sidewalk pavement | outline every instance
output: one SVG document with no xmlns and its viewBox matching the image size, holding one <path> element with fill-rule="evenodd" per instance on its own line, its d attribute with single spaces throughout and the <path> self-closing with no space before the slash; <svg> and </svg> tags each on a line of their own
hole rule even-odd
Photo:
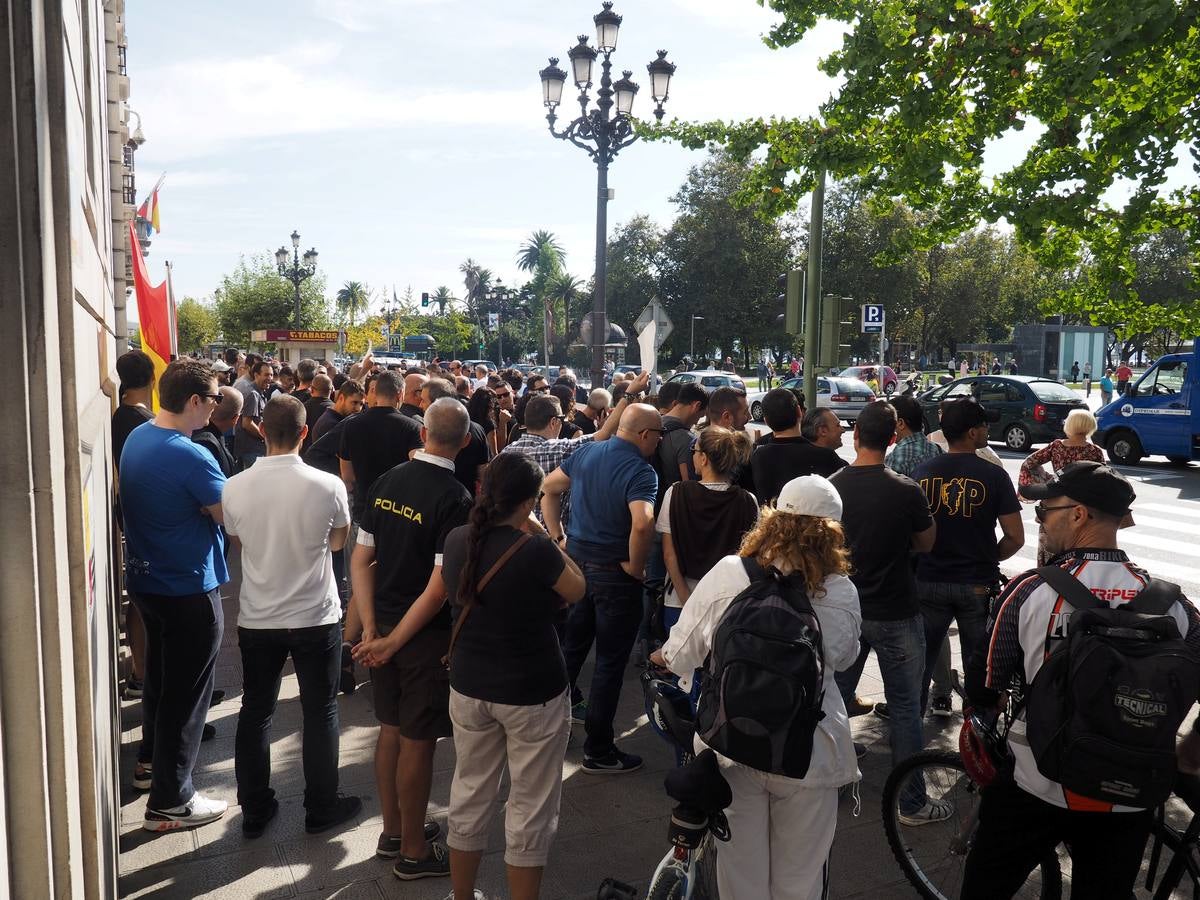
<svg viewBox="0 0 1200 900">
<path fill-rule="evenodd" d="M 199 791 L 231 804 L 225 818 L 200 828 L 158 835 L 140 829 L 146 798 L 130 786 L 140 732 L 140 702 L 123 702 L 121 746 L 120 897 L 174 898 L 305 898 L 439 900 L 451 891 L 448 878 L 401 882 L 391 874 L 391 864 L 373 855 L 382 826 L 372 767 L 376 730 L 369 684 L 363 683 L 354 695 L 339 697 L 341 720 L 341 791 L 363 797 L 364 812 L 340 832 L 311 836 L 303 832 L 303 780 L 300 758 L 300 710 L 297 681 L 288 663 L 272 731 L 272 781 L 282 808 L 261 839 L 243 838 L 232 759 L 242 679 L 236 636 L 236 580 L 225 587 L 226 628 L 215 683 L 228 694 L 209 714 L 218 736 L 201 746 L 194 780 Z M 629 667 L 616 726 L 621 747 L 645 757 L 643 770 L 624 776 L 590 776 L 581 772 L 583 728 L 576 726 L 563 767 L 564 786 L 559 833 L 546 870 L 542 897 L 590 900 L 606 876 L 638 886 L 644 897 L 650 874 L 667 849 L 667 824 L 672 804 L 663 789 L 663 776 L 674 763 L 671 748 L 650 729 L 644 714 L 637 668 Z M 866 744 L 858 815 L 852 793 L 844 790 L 832 860 L 831 897 L 911 897 L 886 842 L 880 820 L 881 790 L 890 767 L 886 723 L 869 715 L 853 719 L 855 739 Z M 478 886 L 490 898 L 507 897 L 503 859 L 503 804 L 499 802 Z M 454 742 L 443 739 L 437 750 L 430 814 L 444 826 L 454 764 Z M 932 720 L 926 730 L 930 743 L 955 743 L 960 718 Z M 859 695 L 884 699 L 873 656 L 860 684 Z"/>
</svg>

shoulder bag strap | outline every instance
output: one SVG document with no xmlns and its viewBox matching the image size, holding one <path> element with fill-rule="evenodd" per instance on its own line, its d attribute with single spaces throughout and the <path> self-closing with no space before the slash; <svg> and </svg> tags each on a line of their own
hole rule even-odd
<svg viewBox="0 0 1200 900">
<path fill-rule="evenodd" d="M 1036 573 L 1072 606 L 1076 609 L 1101 608 L 1108 608 L 1107 604 L 1101 602 L 1075 577 L 1059 566 L 1050 565 L 1036 568 Z"/>
<path fill-rule="evenodd" d="M 453 649 L 461 630 L 475 605 L 478 597 L 494 577 L 532 536 L 528 533 L 522 533 L 518 539 L 503 553 L 478 582 L 474 598 L 463 609 L 455 623 L 451 633 L 447 652 L 443 659 L 443 663 L 448 666 Z"/>
<path fill-rule="evenodd" d="M 1170 612 L 1175 603 L 1182 601 L 1182 592 L 1180 586 L 1174 583 L 1152 578 L 1149 582 L 1131 603 L 1131 607 L 1138 612 L 1160 615 L 1165 615 Z"/>
</svg>

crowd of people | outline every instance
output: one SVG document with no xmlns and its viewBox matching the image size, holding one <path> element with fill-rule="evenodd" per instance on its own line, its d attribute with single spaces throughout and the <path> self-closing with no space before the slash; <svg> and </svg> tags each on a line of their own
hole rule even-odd
<svg viewBox="0 0 1200 900">
<path fill-rule="evenodd" d="M 853 459 L 841 458 L 847 430 L 829 408 L 806 409 L 801 391 L 775 387 L 761 401 L 769 433 L 752 437 L 745 393 L 669 382 L 650 395 L 648 373 L 614 380 L 612 389 L 583 389 L 566 369 L 554 378 L 435 360 L 398 369 L 377 367 L 369 355 L 344 371 L 311 359 L 286 367 L 252 354 L 172 361 L 158 382 L 148 356 L 133 350 L 117 361 L 122 396 L 112 422 L 133 664 L 125 696 L 142 700 L 143 728 L 132 785 L 149 793 L 142 826 L 160 833 L 222 818 L 228 806 L 199 792 L 191 778 L 211 703 L 232 553 L 241 572 L 236 623 L 244 677 L 235 744 L 237 796 L 246 838 L 262 836 L 280 809 L 271 784 L 270 732 L 284 666 L 291 657 L 300 687 L 305 830 L 319 834 L 354 820 L 363 802 L 338 790 L 338 692 L 352 694 L 368 668 L 377 721 L 376 786 L 383 820 L 375 851 L 401 880 L 449 876 L 454 900 L 478 897 L 476 878 L 505 772 L 509 777 L 504 856 L 512 898 L 536 898 L 558 827 L 564 756 L 573 724 L 584 728 L 582 774 L 606 777 L 638 771 L 644 760 L 619 746 L 614 721 L 631 656 L 671 671 L 694 700 L 714 686 L 704 671 L 729 610 L 768 572 L 785 596 L 800 598 L 819 623 L 818 711 L 810 726 L 802 777 L 718 756 L 734 798 L 727 812 L 732 837 L 716 856 L 721 896 L 730 899 L 823 897 L 840 791 L 860 778 L 849 717 L 872 713 L 887 721 L 894 763 L 922 748 L 924 717 L 953 715 L 947 633 L 956 622 L 973 703 L 995 703 L 1015 675 L 1032 681 L 1040 661 L 1067 634 L 1045 578 L 1032 572 L 1004 587 L 998 565 L 1022 549 L 1021 497 L 1038 500 L 1039 562 L 1062 569 L 1118 604 L 1150 580 L 1116 545 L 1134 498 L 1128 482 L 1097 459 L 1090 413 L 1071 413 L 1064 438 L 1029 457 L 1017 488 L 987 446 L 989 413 L 971 397 L 942 405 L 939 432 L 928 435 L 920 404 L 907 395 L 866 405 L 851 432 Z M 988 879 L 1018 887 L 1050 839 L 1088 834 L 1070 845 L 1122 885 L 1149 814 L 1135 811 L 1110 835 L 1082 820 L 1097 813 L 1019 757 L 1015 783 L 985 792 L 986 816 L 968 862 L 970 897 L 1001 896 Z M 456 755 L 445 838 L 428 813 L 437 743 L 450 738 Z M 901 800 L 901 822 L 912 829 L 947 819 L 954 811 L 916 786 Z M 855 694 L 870 651 L 877 655 L 886 700 L 872 705 Z M 1184 597 L 1169 611 L 1188 640 L 1200 643 L 1200 617 Z M 1027 834 L 1004 823 L 1042 821 Z"/>
</svg>

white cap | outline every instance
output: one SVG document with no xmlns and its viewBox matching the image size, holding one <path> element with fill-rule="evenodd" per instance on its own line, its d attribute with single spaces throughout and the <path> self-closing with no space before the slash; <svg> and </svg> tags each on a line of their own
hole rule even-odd
<svg viewBox="0 0 1200 900">
<path fill-rule="evenodd" d="M 222 360 L 217 360 L 212 363 L 212 369 L 219 373 L 229 372 L 230 366 Z"/>
<path fill-rule="evenodd" d="M 840 520 L 843 512 L 843 505 L 839 494 L 829 480 L 816 474 L 792 479 L 783 486 L 776 503 L 776 510 L 790 514 L 815 516 Z"/>
</svg>

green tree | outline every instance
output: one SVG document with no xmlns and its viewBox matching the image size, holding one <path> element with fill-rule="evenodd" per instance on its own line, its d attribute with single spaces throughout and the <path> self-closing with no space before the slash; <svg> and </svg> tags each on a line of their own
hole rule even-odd
<svg viewBox="0 0 1200 900">
<path fill-rule="evenodd" d="M 761 0 L 783 16 L 765 39 L 772 49 L 794 46 L 824 18 L 845 24 L 843 46 L 820 63 L 821 70 L 841 83 L 836 95 L 823 105 L 820 119 L 757 119 L 736 123 L 673 123 L 661 131 L 697 149 L 715 143 L 752 165 L 739 194 L 771 215 L 794 208 L 821 168 L 840 178 L 858 176 L 868 194 L 904 199 L 923 216 L 912 245 L 927 248 L 985 222 L 1006 219 L 1045 265 L 1082 274 L 1067 280 L 1052 307 L 1092 320 L 1142 321 L 1141 329 L 1164 324 L 1193 333 L 1200 327 L 1200 286 L 1194 272 L 1184 298 L 1145 304 L 1137 294 L 1138 261 L 1135 249 L 1143 236 L 1177 228 L 1194 254 L 1200 246 L 1200 183 L 1165 192 L 1166 176 L 1184 150 L 1200 173 L 1200 56 L 1197 46 L 1199 8 L 1194 0 L 1098 0 L 1091 2 L 1004 0 L 929 3 L 924 0 Z M 1017 163 L 997 173 L 989 150 L 1029 126 L 1033 144 Z M 1128 199 L 1112 206 L 1110 190 L 1119 186 L 1131 188 Z"/>
<path fill-rule="evenodd" d="M 292 284 L 279 276 L 272 259 L 265 254 L 255 254 L 248 259 L 243 255 L 233 271 L 222 277 L 220 285 L 214 292 L 214 306 L 224 340 L 232 346 L 248 346 L 252 330 L 290 327 L 294 326 L 294 297 Z M 301 285 L 301 328 L 325 328 L 331 326 L 331 312 L 324 294 L 325 282 L 324 275 L 319 272 Z"/>
<path fill-rule="evenodd" d="M 440 315 L 445 315 L 448 309 L 456 298 L 452 294 L 449 287 L 443 285 L 438 287 L 434 293 L 430 296 L 430 301 L 438 306 Z"/>
<path fill-rule="evenodd" d="M 606 307 L 609 320 L 623 329 L 628 337 L 627 353 L 631 359 L 636 358 L 637 350 L 636 336 L 633 325 L 637 317 L 658 292 L 658 258 L 662 248 L 663 232 L 648 216 L 639 215 L 616 227 L 608 245 L 606 292 Z"/>
<path fill-rule="evenodd" d="M 356 318 L 359 314 L 367 312 L 371 299 L 371 292 L 369 288 L 357 281 L 348 281 L 337 291 L 335 303 L 340 317 L 350 328 L 354 327 Z"/>
<path fill-rule="evenodd" d="M 791 344 L 776 322 L 777 277 L 796 262 L 795 230 L 793 222 L 767 219 L 756 206 L 739 206 L 733 202 L 747 175 L 747 166 L 724 154 L 717 154 L 690 170 L 686 181 L 673 199 L 680 213 L 663 238 L 659 256 L 660 296 L 676 326 L 663 351 L 676 358 L 689 351 L 690 315 L 705 317 L 696 323 L 696 350 L 699 355 L 719 348 L 724 355 L 740 355 L 740 365 L 749 366 L 759 351 Z"/>
<path fill-rule="evenodd" d="M 551 285 L 562 272 L 565 259 L 565 254 L 553 233 L 546 230 L 536 230 L 520 247 L 516 260 L 519 269 L 532 274 L 527 287 L 535 299 L 541 303 L 543 320 L 543 356 L 547 355 L 552 344 L 558 349 L 564 342 L 567 325 L 568 310 L 564 304 L 561 316 L 558 315 L 559 300 L 552 296 Z M 548 363 L 548 358 L 542 361 Z"/>
<path fill-rule="evenodd" d="M 190 297 L 185 297 L 176 307 L 176 328 L 178 349 L 180 353 L 187 353 L 201 349 L 215 340 L 220 330 L 218 318 L 212 306 Z"/>
</svg>

